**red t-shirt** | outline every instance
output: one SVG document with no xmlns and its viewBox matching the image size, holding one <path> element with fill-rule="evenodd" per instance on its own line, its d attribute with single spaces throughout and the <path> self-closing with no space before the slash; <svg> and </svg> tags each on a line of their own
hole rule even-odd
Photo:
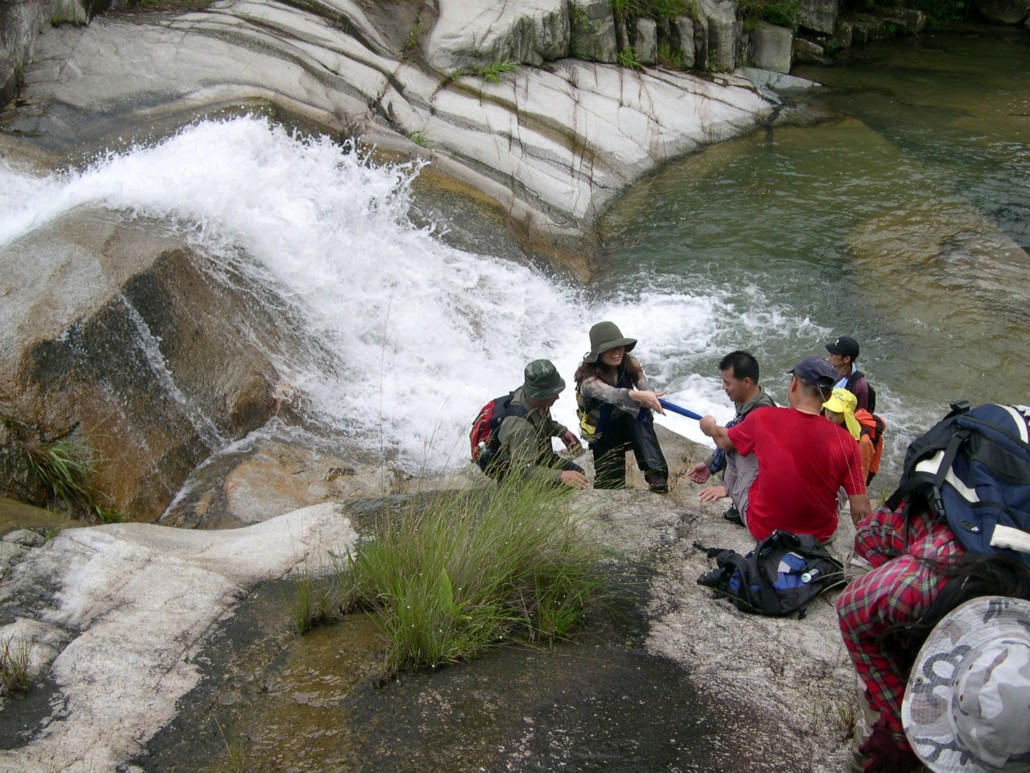
<svg viewBox="0 0 1030 773">
<path fill-rule="evenodd" d="M 729 438 L 741 455 L 757 454 L 759 473 L 750 490 L 746 521 L 749 531 L 759 542 L 778 529 L 811 534 L 821 541 L 830 540 L 837 527 L 837 491 L 842 485 L 848 495 L 866 493 L 858 444 L 846 429 L 820 415 L 806 413 L 793 409 L 776 407 L 753 412 L 746 421 L 728 429 Z"/>
</svg>

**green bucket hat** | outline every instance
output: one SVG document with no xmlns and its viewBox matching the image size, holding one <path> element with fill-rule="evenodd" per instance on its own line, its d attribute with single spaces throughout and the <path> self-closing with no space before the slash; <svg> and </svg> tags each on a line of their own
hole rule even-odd
<svg viewBox="0 0 1030 773">
<path fill-rule="evenodd" d="M 604 321 L 596 324 L 591 328 L 589 333 L 591 349 L 584 357 L 584 362 L 591 364 L 596 362 L 601 354 L 614 348 L 621 346 L 625 347 L 626 352 L 630 352 L 636 345 L 637 339 L 624 337 L 614 322 Z"/>
<path fill-rule="evenodd" d="M 523 395 L 532 399 L 545 400 L 554 397 L 561 393 L 566 385 L 553 364 L 548 360 L 541 359 L 533 361 L 526 365 L 524 373 Z"/>
</svg>

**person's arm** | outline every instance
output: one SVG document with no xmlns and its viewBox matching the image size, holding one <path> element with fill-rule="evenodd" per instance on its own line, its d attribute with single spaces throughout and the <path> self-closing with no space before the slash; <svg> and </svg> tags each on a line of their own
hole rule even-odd
<svg viewBox="0 0 1030 773">
<path fill-rule="evenodd" d="M 642 406 L 653 410 L 664 415 L 664 409 L 658 401 L 665 392 L 656 392 L 648 389 L 626 388 L 620 388 L 612 386 L 595 377 L 584 379 L 580 386 L 580 391 L 583 397 L 597 399 L 610 404 L 629 414 L 636 415 Z"/>
<path fill-rule="evenodd" d="M 727 452 L 736 452 L 736 447 L 730 439 L 726 428 L 718 425 L 714 416 L 709 415 L 704 417 L 700 421 L 700 430 L 707 436 L 711 437 L 718 447 Z"/>
<path fill-rule="evenodd" d="M 508 416 L 503 421 L 499 430 L 499 438 L 501 445 L 501 458 L 508 461 L 508 474 L 531 480 L 581 488 L 586 488 L 590 483 L 579 467 L 569 460 L 564 460 L 554 454 L 550 448 L 542 445 L 538 428 L 526 417 Z M 552 434 L 548 433 L 542 437 L 549 447 Z M 555 466 L 542 463 L 546 459 L 559 463 Z"/>
<path fill-rule="evenodd" d="M 848 495 L 851 518 L 856 527 L 866 518 L 870 515 L 872 511 L 870 498 L 867 493 Z"/>
<path fill-rule="evenodd" d="M 872 512 L 871 503 L 866 490 L 861 458 L 858 442 L 846 446 L 846 461 L 847 467 L 841 484 L 849 498 L 851 518 L 856 526 Z"/>
</svg>

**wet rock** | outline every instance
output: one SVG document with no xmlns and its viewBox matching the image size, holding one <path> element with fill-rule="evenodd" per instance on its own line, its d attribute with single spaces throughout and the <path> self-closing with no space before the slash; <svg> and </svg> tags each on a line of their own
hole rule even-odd
<svg viewBox="0 0 1030 773">
<path fill-rule="evenodd" d="M 989 21 L 1000 24 L 1015 25 L 1025 21 L 1030 13 L 1030 3 L 1026 0 L 975 0 L 974 4 L 978 11 Z"/>
<path fill-rule="evenodd" d="M 136 520 L 156 520 L 190 472 L 209 454 L 262 425 L 275 413 L 278 376 L 270 357 L 289 341 L 293 323 L 282 316 L 282 304 L 253 303 L 264 292 L 231 271 L 213 275 L 201 258 L 176 241 L 158 236 L 146 224 L 124 225 L 115 214 L 93 212 L 72 214 L 8 247 L 3 254 L 6 269 L 0 291 L 5 297 L 0 338 L 0 402 L 19 420 L 44 428 L 50 438 L 70 437 L 88 443 L 94 453 L 98 487 L 112 497 L 115 505 Z"/>
</svg>

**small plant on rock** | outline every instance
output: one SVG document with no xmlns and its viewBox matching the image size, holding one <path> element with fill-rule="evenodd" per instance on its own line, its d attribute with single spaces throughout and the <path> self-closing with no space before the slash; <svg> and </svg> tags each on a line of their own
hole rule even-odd
<svg viewBox="0 0 1030 773">
<path fill-rule="evenodd" d="M 30 657 L 28 645 L 22 640 L 15 645 L 13 637 L 0 643 L 0 686 L 6 694 L 15 695 L 27 692 L 32 684 L 29 674 Z"/>
<path fill-rule="evenodd" d="M 489 83 L 500 83 L 501 77 L 504 73 L 514 72 L 518 70 L 518 63 L 507 61 L 495 61 L 483 67 L 474 68 L 471 73 Z"/>
<path fill-rule="evenodd" d="M 642 70 L 643 66 L 637 57 L 635 50 L 630 46 L 625 46 L 617 55 L 617 62 L 620 66 L 633 69 Z"/>
</svg>

